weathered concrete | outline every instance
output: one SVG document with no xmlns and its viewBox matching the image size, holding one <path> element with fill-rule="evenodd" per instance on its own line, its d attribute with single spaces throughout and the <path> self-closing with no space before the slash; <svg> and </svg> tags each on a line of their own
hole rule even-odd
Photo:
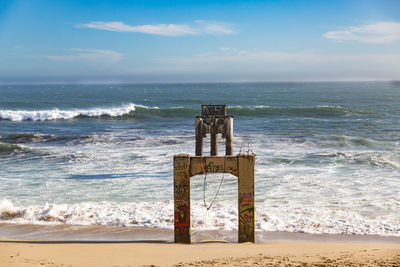
<svg viewBox="0 0 400 267">
<path fill-rule="evenodd" d="M 191 243 L 190 232 L 190 166 L 190 156 L 186 154 L 174 155 L 174 229 L 175 243 Z"/>
<path fill-rule="evenodd" d="M 210 142 L 210 155 L 213 156 L 217 156 L 218 152 L 218 126 L 216 125 L 211 125 L 210 134 L 211 139 Z"/>
<path fill-rule="evenodd" d="M 195 125 L 196 141 L 195 155 L 198 156 L 203 156 L 203 135 L 204 137 L 203 128 L 203 119 L 200 117 L 196 117 Z"/>
<path fill-rule="evenodd" d="M 226 145 L 225 155 L 228 156 L 232 156 L 233 154 L 233 118 L 231 117 L 227 117 L 225 120 L 225 126 L 224 124 L 225 129 L 224 130 L 224 134 Z"/>
<path fill-rule="evenodd" d="M 174 221 L 175 243 L 191 243 L 190 218 L 190 177 L 198 174 L 209 173 L 230 173 L 238 178 L 238 219 L 239 225 L 238 242 L 255 242 L 254 233 L 254 169 L 255 159 L 254 155 L 220 156 L 203 157 L 199 156 L 192 157 L 187 154 L 174 155 Z"/>
<path fill-rule="evenodd" d="M 222 138 L 226 139 L 226 143 L 225 154 L 230 156 L 233 155 L 233 116 L 226 116 L 226 105 L 202 105 L 202 115 L 196 117 L 195 125 L 196 137 L 196 141 L 195 156 L 203 156 L 203 142 L 202 138 L 206 137 L 207 134 L 210 134 L 210 156 L 218 156 L 218 134 L 221 134 Z"/>
</svg>

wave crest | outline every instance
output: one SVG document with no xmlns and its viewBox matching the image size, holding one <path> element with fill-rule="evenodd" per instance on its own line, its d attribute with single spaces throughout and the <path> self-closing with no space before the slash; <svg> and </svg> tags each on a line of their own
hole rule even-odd
<svg viewBox="0 0 400 267">
<path fill-rule="evenodd" d="M 63 119 L 70 119 L 80 117 L 94 117 L 109 116 L 113 117 L 117 116 L 121 116 L 135 110 L 135 105 L 131 103 L 132 104 L 123 105 L 119 107 L 107 108 L 97 108 L 81 109 L 61 110 L 57 108 L 48 110 L 0 110 L 0 119 L 4 120 L 17 121 L 41 121 Z"/>
<path fill-rule="evenodd" d="M 165 108 L 151 107 L 133 104 L 123 105 L 119 107 L 111 108 L 99 108 L 83 109 L 61 110 L 56 108 L 49 110 L 0 110 L 0 119 L 4 120 L 19 121 L 41 121 L 62 119 L 83 118 L 94 117 L 98 118 L 105 117 L 118 117 L 127 119 L 130 118 L 144 119 L 149 118 L 177 117 L 192 118 L 200 114 L 200 107 L 196 108 L 190 107 L 169 107 Z M 254 117 L 277 116 L 300 117 L 337 117 L 361 114 L 348 108 L 337 106 L 294 107 L 280 107 L 258 106 L 243 107 L 239 106 L 228 107 L 228 114 L 235 116 L 249 116 Z"/>
<path fill-rule="evenodd" d="M 21 147 L 17 145 L 10 144 L 0 143 L 0 154 L 6 154 L 11 153 L 17 150 L 22 150 L 22 147 Z"/>
</svg>

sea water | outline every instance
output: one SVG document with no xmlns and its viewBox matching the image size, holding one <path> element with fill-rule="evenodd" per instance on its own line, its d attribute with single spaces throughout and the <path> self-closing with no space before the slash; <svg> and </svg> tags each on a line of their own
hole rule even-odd
<svg viewBox="0 0 400 267">
<path fill-rule="evenodd" d="M 199 84 L 107 84 L 55 85 L 0 85 L 0 222 L 28 224 L 63 224 L 133 226 L 173 229 L 173 155 L 181 153 L 195 154 L 194 122 L 202 104 L 226 104 L 228 113 L 234 116 L 234 153 L 255 153 L 255 201 L 256 231 L 280 231 L 314 233 L 400 236 L 400 84 L 393 82 L 338 82 L 314 83 L 229 83 Z M 238 226 L 237 203 L 237 178 L 228 174 L 209 174 L 204 195 L 204 175 L 192 177 L 191 194 L 192 230 L 236 230 Z M 203 201 L 209 204 L 217 193 L 222 178 L 222 186 L 214 204 L 208 212 Z M 205 155 L 209 154 L 209 136 L 204 145 Z M 224 154 L 224 141 L 220 138 L 220 155 Z"/>
</svg>

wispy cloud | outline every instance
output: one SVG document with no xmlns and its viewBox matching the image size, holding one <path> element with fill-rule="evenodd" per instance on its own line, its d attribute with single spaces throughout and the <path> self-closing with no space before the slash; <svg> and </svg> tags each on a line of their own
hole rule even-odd
<svg viewBox="0 0 400 267">
<path fill-rule="evenodd" d="M 196 55 L 192 57 L 164 58 L 157 59 L 157 62 L 164 66 L 167 71 L 178 71 L 184 73 L 229 73 L 233 75 L 259 75 L 259 77 L 277 78 L 281 76 L 290 79 L 292 76 L 299 80 L 329 79 L 327 80 L 344 79 L 400 79 L 400 54 L 378 54 L 338 55 L 330 55 L 306 52 L 302 53 L 275 52 L 269 51 L 243 50 L 227 47 L 221 47 L 218 51 L 210 52 Z"/>
<path fill-rule="evenodd" d="M 166 64 L 174 65 L 183 69 L 198 68 L 218 69 L 221 67 L 236 68 L 240 69 L 243 64 L 254 67 L 263 65 L 265 66 L 272 65 L 276 68 L 283 65 L 287 65 L 289 63 L 295 63 L 304 64 L 317 63 L 321 60 L 321 56 L 305 53 L 291 53 L 277 52 L 261 51 L 241 50 L 236 48 L 222 47 L 216 52 L 211 52 L 199 54 L 192 57 L 162 58 L 157 59 L 158 62 Z"/>
<path fill-rule="evenodd" d="M 67 55 L 57 55 L 59 56 L 52 55 L 48 55 L 43 57 L 54 60 L 65 61 L 83 61 L 99 63 L 116 63 L 122 59 L 122 54 L 111 50 L 92 49 L 72 48 L 68 49 L 74 53 Z"/>
<path fill-rule="evenodd" d="M 218 22 L 209 22 L 201 20 L 199 20 L 195 21 L 196 25 L 194 28 L 199 34 L 202 33 L 218 35 L 223 34 L 221 35 L 225 35 L 234 34 L 235 32 L 231 25 L 227 23 Z"/>
<path fill-rule="evenodd" d="M 133 32 L 147 34 L 166 36 L 174 36 L 195 35 L 206 34 L 221 35 L 234 34 L 235 32 L 231 26 L 227 23 L 215 22 L 208 22 L 201 20 L 196 20 L 192 25 L 182 24 L 159 24 L 153 25 L 149 24 L 145 25 L 141 25 L 131 26 L 119 21 L 109 22 L 97 21 L 84 24 L 75 25 L 75 27 L 81 28 L 82 27 L 95 29 L 102 30 L 120 32 Z"/>
<path fill-rule="evenodd" d="M 377 22 L 375 23 L 369 24 L 361 26 L 355 26 L 349 27 L 344 30 L 338 31 L 331 31 L 324 34 L 322 36 L 328 39 L 332 39 L 338 41 L 356 41 L 366 43 L 388 43 L 400 40 L 400 23 L 394 22 Z"/>
</svg>

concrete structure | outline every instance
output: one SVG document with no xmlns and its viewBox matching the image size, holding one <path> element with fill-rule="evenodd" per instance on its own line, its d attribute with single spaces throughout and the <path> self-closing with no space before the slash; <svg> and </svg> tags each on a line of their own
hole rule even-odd
<svg viewBox="0 0 400 267">
<path fill-rule="evenodd" d="M 233 155 L 233 116 L 226 116 L 226 105 L 202 105 L 202 115 L 196 117 L 195 127 L 196 133 L 196 145 L 195 156 L 203 156 L 203 139 L 209 132 L 211 140 L 210 155 L 213 156 L 217 156 L 218 142 L 218 133 L 221 133 L 222 137 L 226 139 L 226 147 L 225 156 Z"/>
<path fill-rule="evenodd" d="M 195 175 L 209 173 L 230 173 L 238 178 L 238 219 L 239 225 L 238 238 L 238 242 L 255 242 L 254 231 L 254 172 L 255 156 L 248 154 L 240 154 L 236 156 L 232 156 L 233 124 L 231 116 L 217 115 L 221 117 L 214 117 L 211 113 L 211 118 L 207 116 L 196 117 L 196 156 L 191 156 L 187 154 L 174 155 L 174 229 L 175 243 L 191 243 L 190 196 L 190 178 Z M 222 131 L 228 142 L 226 146 L 226 156 L 217 156 L 216 142 L 211 142 L 211 156 L 202 156 L 202 139 L 204 136 L 204 132 L 211 134 L 211 138 Z M 204 109 L 201 114 L 204 115 Z"/>
</svg>

